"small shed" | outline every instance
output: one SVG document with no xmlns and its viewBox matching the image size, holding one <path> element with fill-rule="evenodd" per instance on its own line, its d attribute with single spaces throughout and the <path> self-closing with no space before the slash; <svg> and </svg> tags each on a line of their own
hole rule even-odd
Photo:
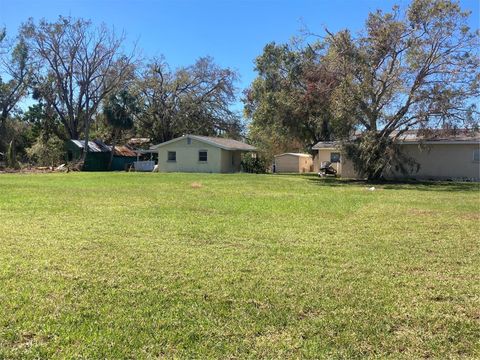
<svg viewBox="0 0 480 360">
<path fill-rule="evenodd" d="M 275 172 L 282 173 L 304 173 L 313 171 L 313 162 L 311 154 L 299 153 L 282 153 L 284 154 L 275 155 Z"/>
<path fill-rule="evenodd" d="M 84 170 L 89 171 L 107 171 L 109 163 L 111 151 L 109 147 L 99 140 L 88 141 L 88 153 L 84 165 Z M 85 149 L 85 140 L 69 140 L 66 144 L 66 161 L 77 161 L 81 160 Z"/>
<path fill-rule="evenodd" d="M 133 164 L 137 159 L 137 153 L 127 146 L 115 146 L 112 162 L 111 170 L 126 170 L 133 165 Z"/>
</svg>

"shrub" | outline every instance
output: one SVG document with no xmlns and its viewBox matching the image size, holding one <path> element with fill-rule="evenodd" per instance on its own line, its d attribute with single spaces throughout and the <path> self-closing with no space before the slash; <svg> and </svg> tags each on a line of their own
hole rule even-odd
<svg viewBox="0 0 480 360">
<path fill-rule="evenodd" d="M 64 151 L 63 148 L 63 143 L 60 139 L 56 138 L 50 138 L 45 142 L 40 136 L 36 141 L 31 147 L 26 149 L 27 154 L 30 160 L 34 163 L 38 165 L 45 166 L 53 166 L 57 164 L 62 160 Z"/>
<path fill-rule="evenodd" d="M 242 160 L 241 165 L 244 172 L 251 173 L 266 173 L 267 171 L 267 166 L 268 168 L 267 161 L 262 157 L 258 156 L 258 153 L 255 157 L 254 154 L 247 154 L 249 153 L 242 155 Z"/>
</svg>

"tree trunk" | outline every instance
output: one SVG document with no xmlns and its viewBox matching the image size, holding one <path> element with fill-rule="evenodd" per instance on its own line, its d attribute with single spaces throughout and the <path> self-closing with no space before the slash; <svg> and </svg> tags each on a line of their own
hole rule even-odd
<svg viewBox="0 0 480 360">
<path fill-rule="evenodd" d="M 112 166 L 114 154 L 115 148 L 117 141 L 118 135 L 118 131 L 116 128 L 114 131 L 114 135 L 112 141 L 112 148 L 110 156 L 110 158 L 108 166 L 108 170 L 112 170 Z"/>
<path fill-rule="evenodd" d="M 89 120 L 90 116 L 89 109 L 89 97 L 90 96 L 86 95 L 86 107 L 85 116 L 84 123 L 85 121 L 84 128 L 84 141 L 85 147 L 84 145 L 83 160 L 83 169 L 85 169 L 87 156 L 89 151 L 89 145 L 88 147 L 89 137 Z"/>
</svg>

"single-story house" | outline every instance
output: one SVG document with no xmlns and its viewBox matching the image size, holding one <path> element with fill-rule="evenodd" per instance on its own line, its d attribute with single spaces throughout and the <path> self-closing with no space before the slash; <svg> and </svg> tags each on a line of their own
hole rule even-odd
<svg viewBox="0 0 480 360">
<path fill-rule="evenodd" d="M 309 172 L 313 171 L 313 160 L 311 154 L 299 153 L 282 153 L 274 156 L 274 171 L 280 173 L 284 172 L 295 173 L 302 173 Z"/>
<path fill-rule="evenodd" d="M 256 151 L 255 147 L 236 140 L 216 137 L 192 135 L 186 135 L 152 146 L 150 149 L 158 151 L 158 171 L 163 172 L 194 172 L 217 173 L 232 173 L 241 171 L 241 157 L 242 153 Z"/>
<path fill-rule="evenodd" d="M 467 133 L 462 131 L 452 135 L 436 135 L 426 137 L 413 130 L 404 133 L 397 140 L 404 154 L 415 160 L 419 166 L 418 170 L 413 168 L 410 173 L 404 174 L 397 168 L 388 169 L 383 176 L 388 179 L 448 180 L 467 180 L 480 181 L 480 133 Z M 319 171 L 322 162 L 329 161 L 340 176 L 347 178 L 358 178 L 352 162 L 341 153 L 339 142 L 319 142 L 312 149 L 317 152 L 314 158 L 314 171 Z"/>
</svg>

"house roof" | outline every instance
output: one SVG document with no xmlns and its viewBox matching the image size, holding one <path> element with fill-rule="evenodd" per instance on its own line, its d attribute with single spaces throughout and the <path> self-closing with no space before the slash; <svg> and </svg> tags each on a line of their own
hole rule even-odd
<svg viewBox="0 0 480 360">
<path fill-rule="evenodd" d="M 340 142 L 338 141 L 322 141 L 320 142 L 319 142 L 312 147 L 312 149 L 330 149 L 335 148 L 340 145 Z"/>
<path fill-rule="evenodd" d="M 128 140 L 127 144 L 134 147 L 141 146 L 145 146 L 150 144 L 151 143 L 151 139 L 149 138 L 130 138 L 132 139 Z"/>
<path fill-rule="evenodd" d="M 454 132 L 449 132 L 438 130 L 428 131 L 422 132 L 415 130 L 409 130 L 400 135 L 398 139 L 399 143 L 420 143 L 420 142 L 429 144 L 442 143 L 480 143 L 480 132 L 475 132 L 464 130 L 458 130 Z M 399 132 L 394 132 L 391 136 L 395 136 Z"/>
<path fill-rule="evenodd" d="M 189 134 L 152 146 L 151 149 L 158 149 L 158 148 L 181 140 L 186 138 L 190 138 L 201 142 L 227 150 L 253 151 L 257 149 L 250 145 L 236 140 L 224 138 L 204 136 L 194 135 Z"/>
<path fill-rule="evenodd" d="M 408 130 L 400 135 L 397 139 L 398 144 L 476 144 L 480 144 L 480 132 L 475 132 L 464 130 L 458 130 L 452 133 L 450 132 L 439 130 L 426 131 Z M 321 141 L 314 145 L 311 149 L 332 149 L 337 147 L 341 144 L 339 141 Z M 391 135 L 393 137 L 399 133 L 394 131 Z"/>
<path fill-rule="evenodd" d="M 299 157 L 312 157 L 312 155 L 304 153 L 283 153 L 281 154 L 276 155 L 273 157 L 278 157 L 287 155 Z"/>
<path fill-rule="evenodd" d="M 91 152 L 111 152 L 110 147 L 98 140 L 94 140 L 96 141 L 88 141 L 88 151 Z M 85 147 L 85 141 L 83 140 L 71 140 L 71 142 L 75 144 L 78 148 L 84 149 Z"/>
</svg>

